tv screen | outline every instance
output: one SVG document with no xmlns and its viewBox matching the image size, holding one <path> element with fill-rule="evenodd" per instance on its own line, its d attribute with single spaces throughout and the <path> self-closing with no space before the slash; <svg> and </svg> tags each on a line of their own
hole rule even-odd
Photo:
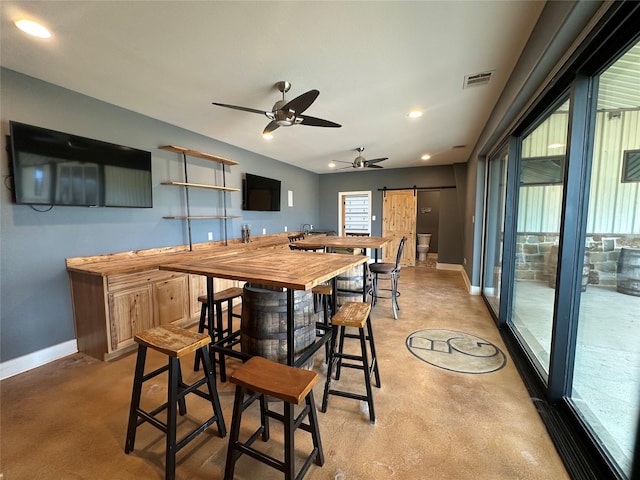
<svg viewBox="0 0 640 480">
<path fill-rule="evenodd" d="M 247 173 L 243 182 L 243 210 L 268 211 L 280 211 L 281 181 Z"/>
<path fill-rule="evenodd" d="M 12 161 L 12 172 L 14 183 L 14 199 L 16 204 L 152 208 L 151 153 L 146 151 L 11 121 L 9 142 Z"/>
</svg>

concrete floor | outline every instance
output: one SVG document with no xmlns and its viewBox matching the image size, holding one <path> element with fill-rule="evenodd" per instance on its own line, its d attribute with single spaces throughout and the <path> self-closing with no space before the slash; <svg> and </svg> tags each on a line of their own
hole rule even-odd
<svg viewBox="0 0 640 480">
<path fill-rule="evenodd" d="M 471 480 L 563 480 L 569 477 L 480 297 L 468 295 L 460 273 L 426 268 L 403 268 L 400 280 L 400 315 L 394 322 L 388 300 L 380 301 L 372 314 L 383 388 L 374 389 L 377 423 L 371 426 L 358 401 L 331 396 L 328 411 L 319 415 L 325 462 L 323 467 L 312 465 L 305 478 L 320 480 L 422 479 Z M 123 451 L 135 358 L 131 355 L 107 364 L 78 353 L 0 382 L 1 431 L 0 470 L 5 479 L 160 479 L 164 477 L 164 446 L 162 433 L 147 424 L 139 427 L 134 451 L 127 456 Z M 212 427 L 178 453 L 177 479 L 220 479 L 224 470 L 227 438 L 220 438 Z M 430 352 L 430 356 L 421 358 L 407 348 L 407 339 L 417 332 L 424 343 L 423 330 L 436 331 L 449 330 L 460 333 L 459 338 L 449 338 L 452 349 Z M 236 468 L 236 479 L 251 480 L 282 479 L 282 474 L 244 456 Z M 180 430 L 193 425 L 194 419 L 204 417 L 205 402 L 198 398 L 187 401 L 188 414 L 180 419 Z M 162 402 L 166 395 L 164 376 L 147 383 L 144 392 L 148 401 Z M 218 383 L 226 425 L 230 426 L 233 385 Z M 314 368 L 321 374 L 315 390 L 316 401 L 320 403 L 324 378 L 323 355 L 316 357 Z M 272 438 L 266 451 L 277 456 L 281 449 L 280 430 L 273 421 Z M 340 384 L 362 390 L 361 371 L 342 377 Z M 450 358 L 450 353 L 466 353 L 467 361 L 448 368 L 437 359 Z M 496 357 L 499 352 L 505 355 L 483 373 L 474 362 Z M 301 431 L 295 435 L 300 450 L 310 447 L 309 435 Z M 244 433 L 257 422 L 257 410 L 247 410 Z M 188 382 L 192 377 L 190 357 L 183 365 L 183 375 Z M 164 359 L 150 352 L 150 366 L 159 366 Z M 228 361 L 230 370 L 238 364 Z"/>
<path fill-rule="evenodd" d="M 592 427 L 623 470 L 630 474 L 636 435 L 635 428 L 640 410 L 638 395 L 640 391 L 640 297 L 620 293 L 613 287 L 604 287 L 589 285 L 581 297 L 578 337 L 572 398 L 583 417 Z M 555 290 L 544 282 L 520 281 L 516 283 L 513 320 L 518 330 L 540 363 L 547 368 L 549 360 Z"/>
</svg>

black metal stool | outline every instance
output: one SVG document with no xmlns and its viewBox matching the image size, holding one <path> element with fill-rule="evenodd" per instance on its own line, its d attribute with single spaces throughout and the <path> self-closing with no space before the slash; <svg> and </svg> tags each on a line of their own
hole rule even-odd
<svg viewBox="0 0 640 480">
<path fill-rule="evenodd" d="M 227 435 L 208 350 L 211 340 L 208 334 L 198 333 L 168 324 L 141 332 L 134 337 L 138 344 L 138 348 L 125 448 L 127 454 L 133 451 L 137 427 L 146 421 L 166 434 L 166 452 L 165 479 L 171 480 L 175 479 L 175 454 L 190 441 L 216 422 L 220 437 Z M 213 412 L 212 416 L 179 441 L 176 441 L 176 431 L 177 409 L 182 416 L 186 414 L 185 396 L 190 392 L 211 402 Z M 168 370 L 168 401 L 149 412 L 140 408 L 141 393 L 143 383 Z M 205 370 L 203 378 L 190 385 L 185 384 L 182 379 L 180 367 L 180 358 L 197 350 L 201 352 Z M 168 356 L 168 364 L 148 374 L 144 373 L 147 348 L 150 348 Z M 167 409 L 166 424 L 159 420 L 156 416 Z M 207 384 L 208 394 L 197 389 L 203 384 Z"/>
<path fill-rule="evenodd" d="M 216 322 L 214 327 L 213 322 L 209 321 L 207 313 L 208 307 L 208 297 L 204 295 L 198 297 L 198 301 L 202 303 L 198 331 L 202 334 L 205 330 L 209 333 L 212 342 L 218 341 L 225 337 L 233 334 L 233 318 L 241 318 L 241 315 L 233 312 L 233 300 L 237 298 L 242 298 L 243 289 L 239 287 L 232 287 L 219 292 L 214 295 L 214 305 Z M 226 381 L 226 364 L 223 352 L 218 352 L 217 359 L 214 351 L 211 351 L 212 364 L 215 375 L 216 363 L 220 365 L 220 378 L 222 382 Z M 227 325 L 223 328 L 223 319 L 222 304 L 227 301 Z M 200 351 L 197 351 L 194 363 L 194 371 L 198 371 L 201 360 L 201 356 Z"/>
<path fill-rule="evenodd" d="M 330 329 L 331 309 L 330 303 L 331 303 L 333 292 L 333 288 L 331 284 L 321 284 L 312 288 L 312 293 L 314 296 L 314 306 L 316 313 L 322 312 L 322 321 L 316 322 L 317 336 L 323 336 L 326 330 Z M 325 342 L 325 358 L 328 362 L 329 352 L 329 344 Z"/>
<path fill-rule="evenodd" d="M 255 355 L 231 374 L 230 381 L 236 385 L 233 413 L 224 479 L 233 480 L 235 465 L 241 455 L 246 454 L 284 473 L 285 480 L 301 480 L 313 462 L 322 467 L 324 460 L 316 410 L 312 388 L 318 380 L 318 374 L 312 371 L 287 366 Z M 269 418 L 276 419 L 284 423 L 284 462 L 251 447 L 255 440 L 261 436 L 265 443 L 269 438 Z M 260 413 L 261 425 L 244 443 L 239 440 L 242 413 L 257 399 L 260 403 Z M 294 439 L 297 427 L 311 433 L 314 448 L 296 475 Z M 284 401 L 284 414 L 282 415 L 269 409 L 267 396 Z M 306 405 L 298 415 L 294 416 L 294 405 L 300 405 L 303 400 Z M 308 423 L 302 423 L 308 417 Z"/>
<path fill-rule="evenodd" d="M 397 321 L 397 311 L 400 309 L 397 298 L 401 295 L 398 289 L 398 283 L 401 266 L 400 264 L 405 244 L 407 237 L 402 237 L 398 247 L 395 264 L 381 262 L 369 264 L 369 269 L 372 276 L 372 282 L 370 292 L 372 298 L 371 303 L 374 308 L 376 305 L 378 298 L 391 298 L 393 316 Z M 378 286 L 381 275 L 390 280 L 390 288 L 382 288 Z M 378 291 L 387 291 L 391 294 L 385 297 L 380 295 Z"/>
<path fill-rule="evenodd" d="M 329 395 L 334 395 L 364 401 L 368 404 L 370 423 L 375 424 L 375 415 L 371 382 L 371 374 L 375 376 L 375 386 L 379 388 L 381 386 L 372 327 L 370 318 L 371 304 L 363 302 L 347 302 L 342 305 L 332 320 L 333 333 L 330 345 L 326 380 L 321 411 L 326 412 Z M 351 368 L 363 370 L 366 390 L 366 395 L 359 394 L 331 388 L 332 374 L 334 365 L 336 367 L 335 380 L 339 382 L 341 368 Z M 359 338 L 361 355 L 348 354 L 343 352 L 345 338 Z M 358 334 L 350 334 L 345 332 L 347 327 L 358 328 Z M 370 360 L 367 351 L 367 339 L 369 344 Z M 347 360 L 360 363 L 347 363 L 342 360 Z M 336 342 L 340 343 L 336 352 Z"/>
</svg>

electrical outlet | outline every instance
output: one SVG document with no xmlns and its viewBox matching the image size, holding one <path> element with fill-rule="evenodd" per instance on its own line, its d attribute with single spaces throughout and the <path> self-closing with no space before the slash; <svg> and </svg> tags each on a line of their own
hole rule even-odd
<svg viewBox="0 0 640 480">
<path fill-rule="evenodd" d="M 208 239 L 209 241 L 213 240 L 213 234 L 212 232 L 208 232 Z"/>
<path fill-rule="evenodd" d="M 375 221 L 376 220 L 376 216 L 374 214 L 372 217 L 372 221 Z"/>
<path fill-rule="evenodd" d="M 288 227 L 286 226 L 284 226 L 284 232 L 287 232 L 288 231 Z"/>
</svg>

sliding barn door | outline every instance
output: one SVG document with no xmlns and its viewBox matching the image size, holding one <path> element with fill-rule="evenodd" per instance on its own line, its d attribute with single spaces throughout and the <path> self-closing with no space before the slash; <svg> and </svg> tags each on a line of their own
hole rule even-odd
<svg viewBox="0 0 640 480">
<path fill-rule="evenodd" d="M 402 237 L 407 237 L 401 262 L 403 266 L 415 266 L 416 238 L 417 200 L 417 192 L 413 190 L 401 190 L 387 191 L 383 192 L 383 206 L 382 235 L 385 237 L 393 237 L 392 242 L 383 248 L 383 261 L 394 263 L 398 246 Z"/>
</svg>

